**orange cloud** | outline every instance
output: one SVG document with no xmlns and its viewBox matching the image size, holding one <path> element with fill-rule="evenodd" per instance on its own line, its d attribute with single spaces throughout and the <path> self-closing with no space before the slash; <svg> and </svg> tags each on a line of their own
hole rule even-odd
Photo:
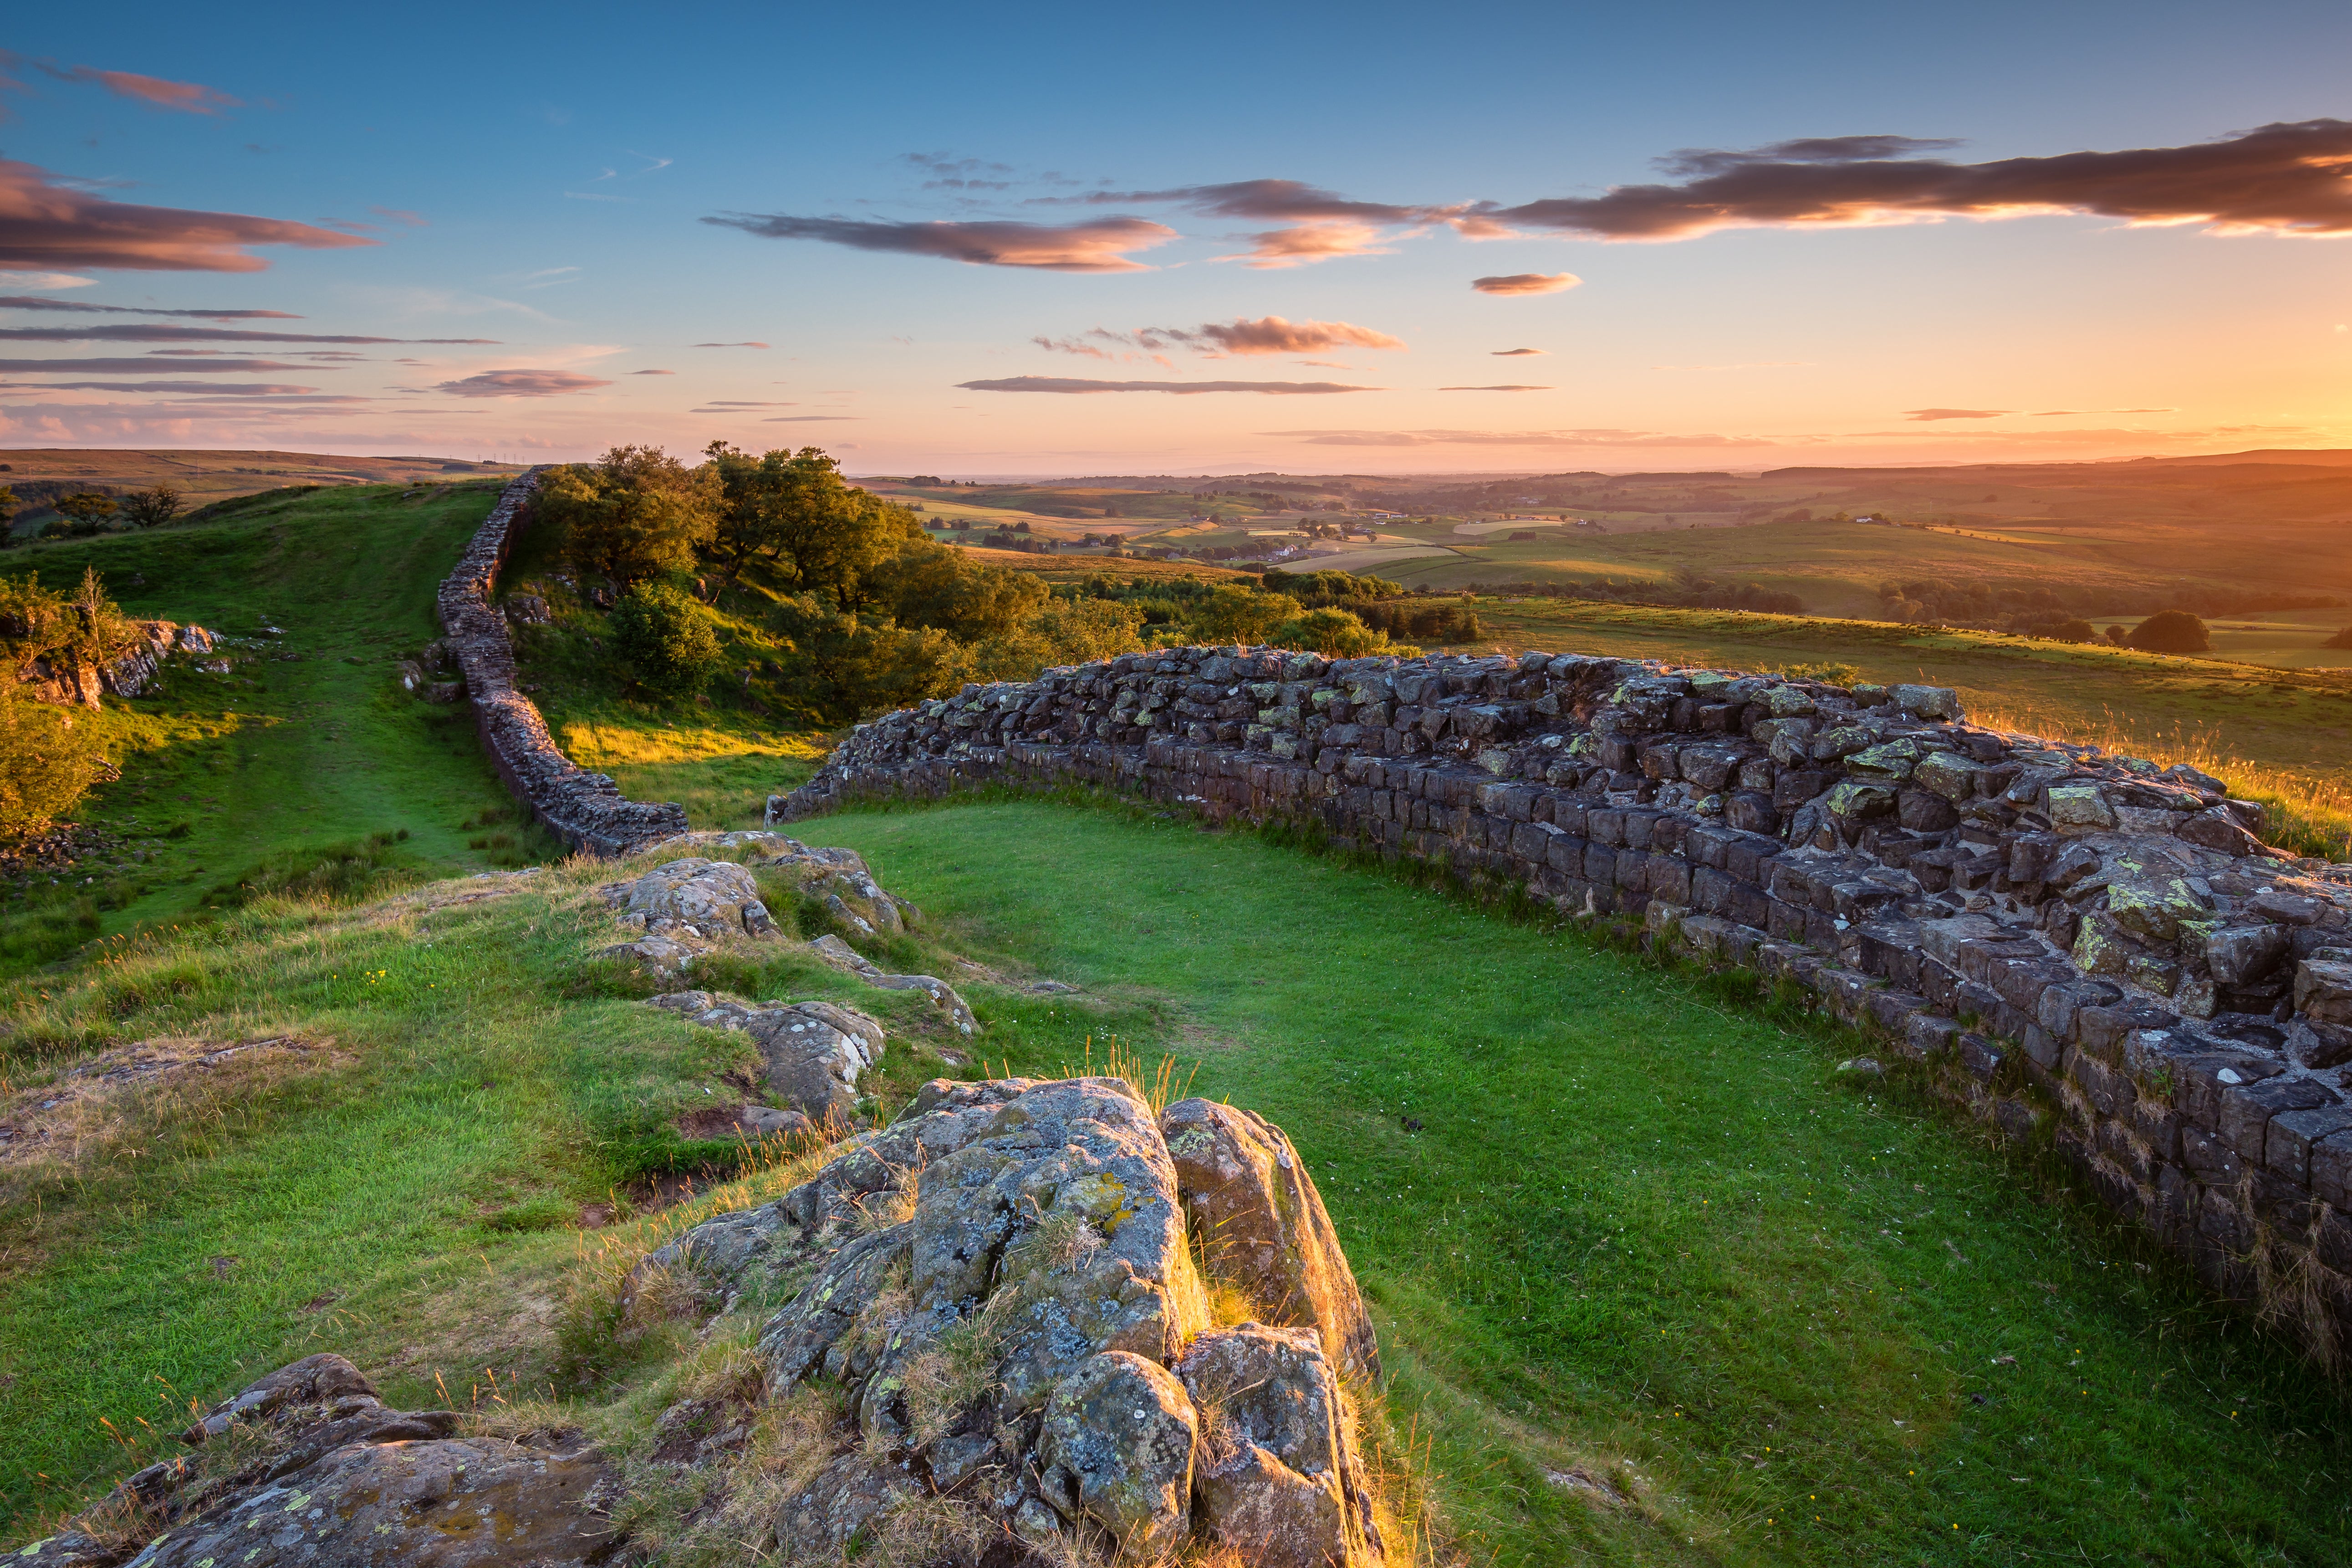
<svg viewBox="0 0 2352 1568">
<path fill-rule="evenodd" d="M 264 270 L 268 263 L 247 248 L 261 245 L 292 245 L 314 249 L 374 245 L 374 240 L 296 222 L 120 203 L 56 184 L 36 165 L 0 160 L 0 267 L 35 268 L 95 268 L 247 272 Z"/>
<path fill-rule="evenodd" d="M 434 390 L 465 397 L 542 397 L 588 390 L 613 384 L 609 381 L 563 371 L 513 369 L 483 372 L 462 379 L 438 384 Z"/>
<path fill-rule="evenodd" d="M 1095 327 L 1083 334 L 1058 340 L 1038 335 L 1032 342 L 1050 351 L 1106 359 L 1113 357 L 1096 342 L 1154 353 L 1180 344 L 1205 355 L 1306 355 L 1348 347 L 1402 350 L 1407 347 L 1401 340 L 1374 330 L 1342 321 L 1305 321 L 1294 322 L 1275 314 L 1255 320 L 1238 318 L 1229 322 L 1211 322 L 1191 329 L 1148 327 L 1123 333 Z"/>
<path fill-rule="evenodd" d="M 1744 151 L 1686 150 L 1664 163 L 1683 183 L 1620 185 L 1597 197 L 1551 199 L 1480 211 L 1506 223 L 1620 240 L 1673 240 L 1737 226 L 1825 226 L 1964 217 L 1986 219 L 2035 213 L 2073 213 L 2118 218 L 2135 225 L 2198 225 L 2219 232 L 2327 236 L 2352 234 L 2352 121 L 2317 119 L 2275 123 L 2195 145 L 2013 158 L 1969 165 L 1920 154 L 1954 146 L 1954 142 L 1879 135 L 1809 139 Z"/>
<path fill-rule="evenodd" d="M 1215 393 L 1243 393 L 1280 395 L 1332 394 L 1380 390 L 1383 389 L 1328 383 L 1219 381 L 1192 382 L 1164 381 L 1112 381 L 1024 375 L 957 384 L 961 389 L 1001 392 L 1071 394 L 1149 392 L 1185 395 Z"/>
<path fill-rule="evenodd" d="M 1466 385 L 1446 386 L 1437 389 L 1443 392 L 1486 392 L 1519 393 L 1557 389 L 1551 386 L 1526 384 L 1496 384 L 1493 385 Z"/>
<path fill-rule="evenodd" d="M 1546 354 L 1548 351 L 1532 348 L 1517 348 L 1506 351 L 1490 351 L 1494 357 L 1507 357 L 1538 356 Z"/>
<path fill-rule="evenodd" d="M 1178 236 L 1171 228 L 1137 217 L 1114 217 L 1062 226 L 1001 220 L 894 222 L 793 216 L 787 215 L 733 214 L 703 217 L 701 221 L 771 238 L 810 239 L 866 250 L 927 256 L 974 264 L 1078 272 L 1120 272 L 1145 269 L 1127 253 L 1157 246 Z"/>
<path fill-rule="evenodd" d="M 1341 257 L 1389 254 L 1389 247 L 1380 244 L 1381 231 L 1370 224 L 1329 220 L 1255 234 L 1251 249 L 1237 258 L 1260 269 L 1284 268 Z"/>
<path fill-rule="evenodd" d="M 2002 416 L 2017 411 L 2002 410 L 1988 410 L 1937 407 L 1905 411 L 1905 417 L 1915 422 L 1927 422 L 1953 419 L 1980 419 Z"/>
<path fill-rule="evenodd" d="M 1498 296 L 1537 295 L 1564 290 L 1580 285 L 1581 279 L 1568 273 L 1552 274 L 1523 273 L 1484 277 L 1474 279 L 1471 286 L 1475 291 Z"/>
<path fill-rule="evenodd" d="M 57 79 L 98 84 L 113 93 L 159 109 L 205 115 L 215 115 L 223 109 L 241 106 L 240 100 L 199 84 L 181 82 L 129 72 L 104 70 L 78 66 L 68 70 L 45 65 L 40 68 Z"/>
</svg>

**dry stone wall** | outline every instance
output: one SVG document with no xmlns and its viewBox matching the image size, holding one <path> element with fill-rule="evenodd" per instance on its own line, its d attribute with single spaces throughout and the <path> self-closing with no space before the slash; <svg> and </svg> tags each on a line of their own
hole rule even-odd
<svg viewBox="0 0 2352 1568">
<path fill-rule="evenodd" d="M 515 657 L 504 618 L 491 595 L 530 498 L 545 468 L 537 467 L 512 480 L 439 592 L 438 607 L 447 647 L 457 661 L 483 743 L 508 788 L 535 816 L 576 850 L 609 858 L 687 831 L 689 824 L 680 805 L 630 802 L 608 775 L 584 771 L 562 754 L 534 704 L 517 689 Z"/>
<path fill-rule="evenodd" d="M 771 822 L 799 819 L 860 797 L 1084 784 L 1193 808 L 1212 819 L 1315 825 L 1337 844 L 1512 883 L 1568 911 L 1640 921 L 1658 943 L 1796 984 L 1926 1068 L 1947 1094 L 2017 1137 L 2048 1136 L 2106 1203 L 2189 1258 L 2214 1289 L 2282 1311 L 2322 1350 L 2352 1324 L 2352 868 L 2284 856 L 2255 838 L 2261 811 L 2203 773 L 1971 725 L 1948 689 L 1830 684 L 1580 656 L 1343 659 L 1232 647 L 1170 650 L 1055 671 L 1032 683 L 981 686 L 859 726 L 809 784 L 768 804 Z"/>
</svg>

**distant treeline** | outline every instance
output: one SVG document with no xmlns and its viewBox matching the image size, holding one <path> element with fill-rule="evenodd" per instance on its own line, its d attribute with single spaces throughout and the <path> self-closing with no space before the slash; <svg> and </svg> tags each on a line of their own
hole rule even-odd
<svg viewBox="0 0 2352 1568">
<path fill-rule="evenodd" d="M 2066 584 L 2008 588 L 1981 580 L 1955 583 L 1912 580 L 1883 583 L 1878 591 L 1885 618 L 1907 622 L 1930 622 L 2047 637 L 2064 635 L 2057 628 L 2075 626 L 2092 616 L 2150 616 L 2169 610 L 2203 617 L 2338 607 L 2346 602 L 2338 596 L 2203 586 L 2127 589 Z"/>
<path fill-rule="evenodd" d="M 1470 593 L 1505 596 L 1582 599 L 1655 607 L 1744 610 L 1790 615 L 1805 614 L 1803 601 L 1792 592 L 1768 589 L 1754 582 L 1736 583 L 1719 581 L 1685 567 L 1665 584 L 1652 580 L 1623 582 L 1606 577 L 1582 582 L 1470 584 Z"/>
</svg>

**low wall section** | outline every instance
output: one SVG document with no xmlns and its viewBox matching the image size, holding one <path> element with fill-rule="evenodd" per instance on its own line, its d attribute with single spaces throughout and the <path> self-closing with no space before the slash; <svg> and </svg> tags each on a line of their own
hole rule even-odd
<svg viewBox="0 0 2352 1568">
<path fill-rule="evenodd" d="M 629 801 L 608 775 L 583 771 L 561 753 L 534 704 L 516 689 L 514 654 L 506 622 L 491 595 L 529 499 L 545 468 L 532 468 L 510 482 L 439 592 L 438 607 L 446 642 L 460 668 L 484 745 L 508 787 L 539 821 L 580 852 L 612 857 L 689 829 L 682 805 Z"/>
<path fill-rule="evenodd" d="M 2250 834 L 2261 814 L 2205 774 L 1969 725 L 1948 689 L 1853 687 L 1580 657 L 1336 660 L 1276 650 L 1190 648 L 1049 672 L 1035 683 L 982 686 L 860 726 L 806 785 L 768 804 L 771 822 L 793 821 L 863 796 L 941 795 L 973 785 L 1093 785 L 1233 820 L 1317 824 L 1337 843 L 1512 882 L 1569 911 L 1640 920 L 1659 942 L 1796 983 L 1927 1069 L 1947 1095 L 2016 1137 L 2048 1136 L 2106 1203 L 2192 1260 L 2211 1288 L 2275 1312 L 2324 1352 L 2352 1321 L 2352 868 L 2283 857 Z"/>
</svg>

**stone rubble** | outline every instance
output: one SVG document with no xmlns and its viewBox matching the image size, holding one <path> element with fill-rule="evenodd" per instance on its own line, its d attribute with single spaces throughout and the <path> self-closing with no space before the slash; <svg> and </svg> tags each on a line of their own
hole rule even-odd
<svg viewBox="0 0 2352 1568">
<path fill-rule="evenodd" d="M 1853 686 L 1578 655 L 1339 658 L 1267 648 L 1194 647 L 1052 670 L 1034 682 L 979 685 L 859 726 L 809 783 L 768 803 L 772 826 L 862 797 L 946 795 L 970 786 L 1092 786 L 1196 810 L 1209 819 L 1310 825 L 1337 847 L 1432 863 L 1527 892 L 1575 915 L 1641 921 L 1655 942 L 1804 986 L 1838 1016 L 1882 1035 L 1958 1101 L 2014 1135 L 2043 1127 L 2105 1202 L 2188 1257 L 2217 1291 L 2265 1305 L 2263 1279 L 2307 1278 L 2320 1314 L 2295 1326 L 2319 1339 L 2352 1325 L 2352 868 L 2287 857 L 2261 843 L 2262 810 L 2201 773 L 1970 724 L 1948 688 Z"/>
</svg>

